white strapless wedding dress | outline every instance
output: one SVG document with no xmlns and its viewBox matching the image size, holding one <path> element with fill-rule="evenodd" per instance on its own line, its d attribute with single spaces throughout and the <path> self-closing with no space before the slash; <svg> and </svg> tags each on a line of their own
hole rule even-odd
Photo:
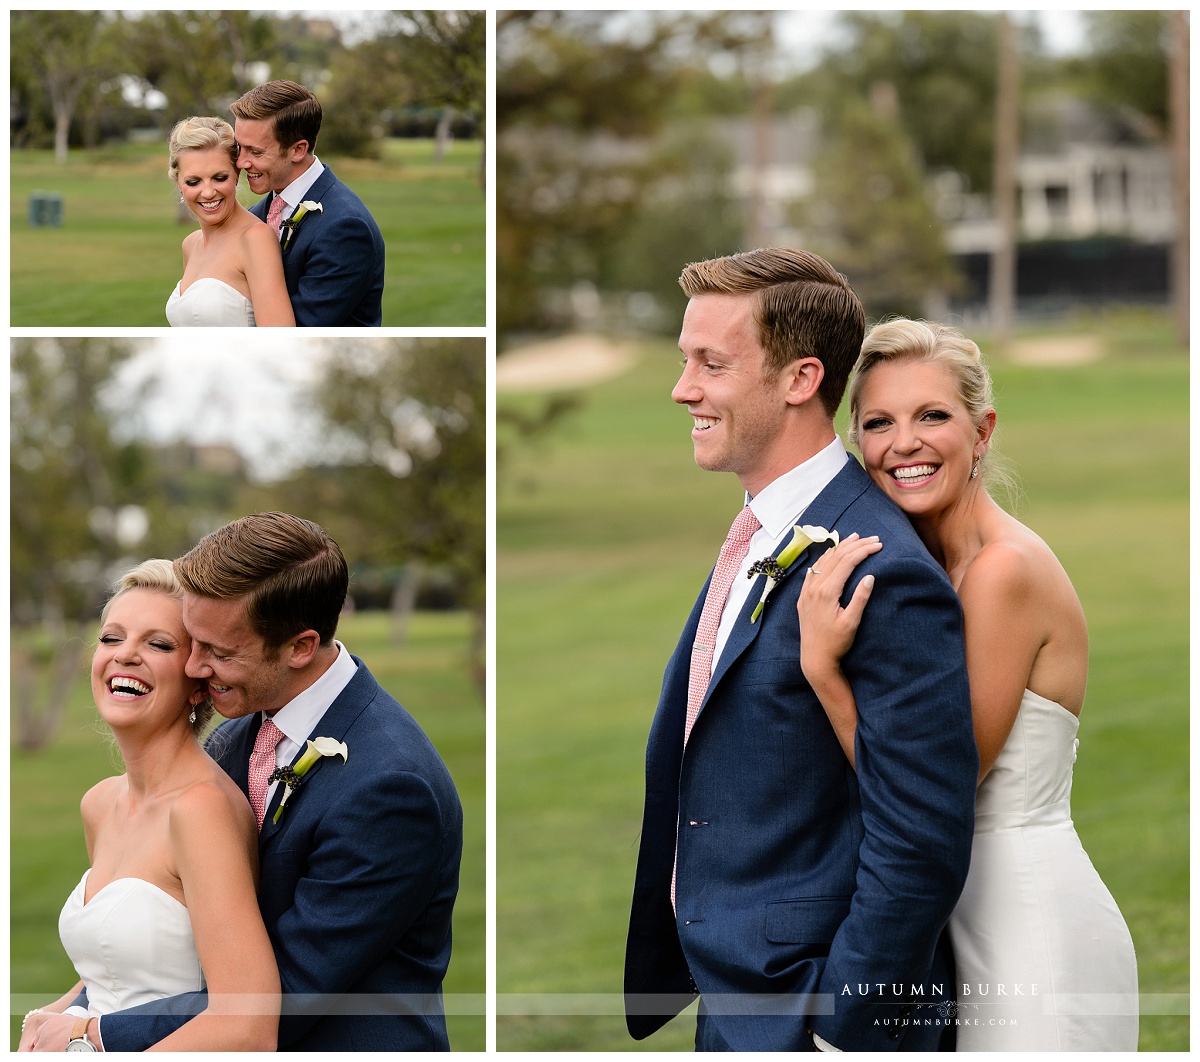
<svg viewBox="0 0 1200 1062">
<path fill-rule="evenodd" d="M 958 976 L 957 1051 L 1136 1051 L 1138 1036 L 1137 973 L 1133 943 L 1119 909 L 1083 849 L 1071 819 L 1070 794 L 1079 720 L 1062 706 L 1026 690 L 1009 739 L 978 791 L 975 830 L 969 876 L 950 923 Z"/>
<path fill-rule="evenodd" d="M 238 327 L 256 326 L 252 303 L 235 288 L 217 278 L 205 277 L 193 281 L 185 292 L 180 293 L 180 283 L 176 285 L 166 305 L 166 315 L 171 327 L 193 326 Z"/>
<path fill-rule="evenodd" d="M 64 948 L 87 989 L 90 1014 L 97 1016 L 182 993 L 200 990 L 205 985 L 186 907 L 156 885 L 139 878 L 118 878 L 101 889 L 85 905 L 84 900 L 88 870 L 68 899 L 60 914 L 59 931 Z"/>
</svg>

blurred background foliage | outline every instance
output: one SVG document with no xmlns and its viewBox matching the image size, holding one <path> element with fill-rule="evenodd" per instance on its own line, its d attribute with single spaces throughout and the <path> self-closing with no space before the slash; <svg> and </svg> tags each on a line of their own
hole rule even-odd
<svg viewBox="0 0 1200 1062">
<path fill-rule="evenodd" d="M 668 333 L 675 329 L 683 301 L 674 281 L 685 262 L 783 241 L 823 253 L 852 280 L 873 319 L 895 312 L 927 316 L 970 294 L 962 253 L 949 245 L 947 209 L 966 195 L 989 210 L 995 164 L 999 17 L 996 12 L 952 11 L 841 12 L 815 58 L 802 68 L 789 53 L 781 12 L 598 12 L 558 10 L 497 13 L 497 318 L 500 352 L 532 337 L 579 328 Z M 1160 11 L 1081 12 L 1085 41 L 1079 54 L 1052 53 L 1036 20 L 1019 24 L 1021 137 L 1026 145 L 1071 107 L 1083 108 L 1093 127 L 1115 124 L 1121 136 L 1171 149 L 1167 62 L 1188 24 Z"/>
<path fill-rule="evenodd" d="M 374 158 L 381 137 L 446 135 L 479 136 L 484 125 L 485 23 L 483 11 L 362 11 L 352 18 L 248 11 L 87 11 L 39 10 L 11 12 L 10 145 L 16 149 L 55 146 L 63 155 L 69 146 L 91 147 L 149 133 L 164 137 L 175 122 L 192 114 L 227 114 L 229 103 L 255 84 L 273 78 L 288 78 L 310 87 L 322 100 L 325 116 L 321 139 L 329 152 Z"/>
</svg>

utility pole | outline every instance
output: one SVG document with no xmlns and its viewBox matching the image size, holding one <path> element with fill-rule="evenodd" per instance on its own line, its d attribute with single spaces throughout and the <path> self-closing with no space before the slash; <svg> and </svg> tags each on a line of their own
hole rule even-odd
<svg viewBox="0 0 1200 1062">
<path fill-rule="evenodd" d="M 994 147 L 993 196 L 996 237 L 990 264 L 989 306 L 993 336 L 998 347 L 1004 348 L 1011 339 L 1014 324 L 1016 300 L 1017 186 L 1016 166 L 1019 143 L 1019 59 L 1014 27 L 1008 12 L 1000 12 L 998 23 L 997 82 Z"/>
<path fill-rule="evenodd" d="M 1171 300 L 1177 334 L 1185 347 L 1190 343 L 1190 201 L 1189 70 L 1190 66 L 1189 15 L 1184 9 L 1169 12 L 1169 95 L 1168 99 L 1173 207 L 1175 235 L 1171 255 Z"/>
</svg>

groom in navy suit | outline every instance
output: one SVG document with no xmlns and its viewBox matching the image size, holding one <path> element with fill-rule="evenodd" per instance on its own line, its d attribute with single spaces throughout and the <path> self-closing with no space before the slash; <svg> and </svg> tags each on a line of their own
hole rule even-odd
<svg viewBox="0 0 1200 1062">
<path fill-rule="evenodd" d="M 696 1044 L 701 1050 L 953 1050 L 955 999 L 953 960 L 944 929 L 965 880 L 969 862 L 978 762 L 971 721 L 960 608 L 950 583 L 903 517 L 843 447 L 832 422 L 864 335 L 864 310 L 846 281 L 822 259 L 801 250 L 765 249 L 690 265 L 679 280 L 690 299 L 679 338 L 685 366 L 671 397 L 692 414 L 694 457 L 702 469 L 735 472 L 747 499 L 668 665 L 647 746 L 645 807 L 627 947 L 625 979 L 627 1026 L 636 1039 L 647 1037 L 699 995 Z M 856 767 L 850 766 L 801 667 L 797 600 L 806 568 L 818 571 L 827 542 L 809 546 L 763 600 L 768 578 L 752 574 L 787 546 L 794 524 L 881 537 L 884 548 L 858 566 L 842 601 L 866 575 L 875 576 L 872 597 L 842 669 L 857 699 Z"/>
<path fill-rule="evenodd" d="M 463 816 L 455 786 L 439 755 L 412 717 L 333 636 L 348 584 L 346 562 L 337 544 L 316 525 L 288 514 L 268 513 L 244 517 L 209 534 L 174 565 L 185 591 L 184 620 L 193 642 L 186 674 L 206 680 L 218 713 L 228 719 L 208 747 L 261 813 L 259 906 L 276 956 L 283 993 L 278 1043 L 279 1050 L 395 1052 L 449 1050 L 441 990 L 451 951 L 451 916 L 458 888 Z M 105 1015 L 88 1026 L 88 1039 L 105 1050 L 144 1050 L 164 1038 L 205 1007 L 204 993 L 193 993 Z M 319 737 L 345 750 L 319 758 L 291 793 L 279 775 Z"/>
<path fill-rule="evenodd" d="M 379 227 L 360 199 L 313 154 L 322 119 L 322 107 L 313 93 L 295 82 L 280 79 L 255 87 L 231 105 L 239 151 L 237 167 L 245 173 L 251 191 L 264 197 L 250 210 L 279 233 L 286 282 L 297 326 L 380 326 L 385 259 L 384 246 Z"/>
</svg>

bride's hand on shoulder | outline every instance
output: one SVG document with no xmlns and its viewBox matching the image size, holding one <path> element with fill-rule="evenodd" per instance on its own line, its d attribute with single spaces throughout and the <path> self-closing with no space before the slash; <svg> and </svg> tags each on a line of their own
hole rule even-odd
<svg viewBox="0 0 1200 1062">
<path fill-rule="evenodd" d="M 862 578 L 845 608 L 840 602 L 847 583 L 856 567 L 869 556 L 883 548 L 878 536 L 862 538 L 856 533 L 842 540 L 838 546 L 823 553 L 806 572 L 797 605 L 801 634 L 801 667 L 812 684 L 840 672 L 840 662 L 852 645 L 874 584 L 874 576 Z"/>
</svg>

